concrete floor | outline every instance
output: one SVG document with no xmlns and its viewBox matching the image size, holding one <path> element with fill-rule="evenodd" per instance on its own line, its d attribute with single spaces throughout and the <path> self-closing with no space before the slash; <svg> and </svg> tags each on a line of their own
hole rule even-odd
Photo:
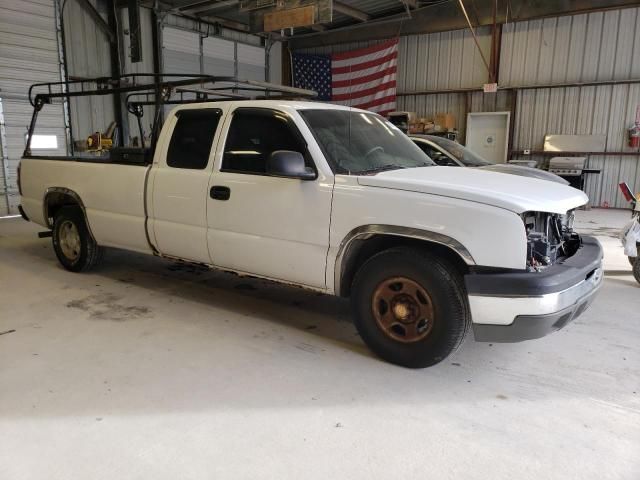
<svg viewBox="0 0 640 480">
<path fill-rule="evenodd" d="M 267 478 L 280 479 L 366 478 L 371 479 L 640 479 L 640 286 L 633 279 L 616 235 L 629 213 L 597 210 L 579 213 L 579 228 L 600 235 L 607 250 L 607 278 L 598 300 L 585 315 L 564 330 L 540 340 L 517 344 L 479 344 L 469 339 L 455 356 L 431 369 L 412 371 L 384 363 L 369 354 L 349 321 L 348 304 L 342 300 L 202 270 L 136 254 L 111 251 L 103 267 L 89 274 L 69 274 L 58 265 L 48 239 L 37 239 L 35 227 L 18 219 L 0 220 L 0 332 L 16 330 L 0 336 L 0 480 L 78 480 Z"/>
</svg>

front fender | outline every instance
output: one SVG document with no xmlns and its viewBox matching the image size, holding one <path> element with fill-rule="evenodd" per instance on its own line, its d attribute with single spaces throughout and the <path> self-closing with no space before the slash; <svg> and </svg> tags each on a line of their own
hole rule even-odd
<svg viewBox="0 0 640 480">
<path fill-rule="evenodd" d="M 455 251 L 467 265 L 524 270 L 526 266 L 526 234 L 524 224 L 520 216 L 508 210 L 486 204 L 437 195 L 358 185 L 356 181 L 345 176 L 338 176 L 335 183 L 330 232 L 330 243 L 327 265 L 327 285 L 338 293 L 340 284 L 335 282 L 340 275 L 345 250 L 354 235 L 366 235 L 370 231 L 382 228 L 388 232 L 398 231 L 402 236 L 412 236 L 444 245 Z"/>
</svg>

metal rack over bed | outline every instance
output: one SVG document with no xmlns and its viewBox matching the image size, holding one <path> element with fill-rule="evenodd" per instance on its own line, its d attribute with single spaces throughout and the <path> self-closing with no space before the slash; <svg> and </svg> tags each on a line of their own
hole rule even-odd
<svg viewBox="0 0 640 480">
<path fill-rule="evenodd" d="M 152 156 L 162 123 L 163 113 L 163 106 L 192 103 L 252 99 L 299 99 L 312 100 L 318 96 L 314 91 L 251 80 L 244 80 L 233 77 L 192 74 L 153 74 L 139 73 L 112 77 L 101 77 L 60 82 L 37 83 L 30 86 L 28 93 L 29 100 L 34 109 L 28 131 L 24 157 L 38 158 L 31 154 L 31 142 L 38 116 L 44 105 L 79 97 L 129 94 L 125 98 L 126 110 L 137 118 L 143 150 L 145 150 L 144 139 L 141 120 L 144 114 L 144 106 L 155 106 L 149 149 Z M 71 142 L 71 154 L 73 155 L 73 142 Z"/>
</svg>

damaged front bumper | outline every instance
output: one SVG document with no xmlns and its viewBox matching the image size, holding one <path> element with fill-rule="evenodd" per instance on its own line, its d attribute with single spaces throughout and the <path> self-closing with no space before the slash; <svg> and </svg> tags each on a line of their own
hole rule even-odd
<svg viewBox="0 0 640 480">
<path fill-rule="evenodd" d="M 596 238 L 585 236 L 582 240 L 582 245 L 574 255 L 551 266 L 540 272 L 470 274 L 465 277 L 473 323 L 475 341 L 494 342 L 515 342 L 539 338 L 562 328 L 585 311 L 594 299 L 603 279 L 602 260 L 602 247 Z"/>
</svg>

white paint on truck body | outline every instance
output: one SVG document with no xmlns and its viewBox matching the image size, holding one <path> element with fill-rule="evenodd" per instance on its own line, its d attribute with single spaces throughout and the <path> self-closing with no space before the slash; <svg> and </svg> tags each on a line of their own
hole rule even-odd
<svg viewBox="0 0 640 480">
<path fill-rule="evenodd" d="M 353 229 L 368 225 L 384 225 L 413 228 L 447 236 L 464 246 L 477 266 L 524 269 L 526 261 L 526 233 L 520 214 L 527 210 L 563 213 L 586 203 L 587 197 L 577 190 L 545 181 L 471 169 L 436 167 L 413 168 L 362 176 L 335 175 L 299 110 L 306 109 L 347 110 L 347 107 L 306 102 L 287 102 L 278 100 L 204 103 L 178 106 L 168 115 L 159 138 L 153 163 L 149 167 L 67 160 L 22 159 L 22 206 L 32 221 L 47 227 L 43 212 L 43 201 L 48 188 L 62 187 L 75 191 L 84 204 L 90 228 L 98 244 L 149 253 L 153 252 L 146 235 L 160 254 L 209 264 L 217 267 L 300 285 L 329 293 L 336 293 L 335 272 L 340 247 Z M 233 111 L 240 107 L 270 108 L 290 117 L 303 137 L 317 169 L 318 179 L 311 181 L 221 171 L 224 147 Z M 223 111 L 205 170 L 187 171 L 168 167 L 166 162 L 167 149 L 176 120 L 176 111 L 214 107 Z M 208 195 L 212 186 L 228 186 L 232 191 L 229 201 L 216 201 Z M 145 230 L 145 175 L 150 168 L 147 190 L 147 234 Z"/>
<path fill-rule="evenodd" d="M 64 188 L 74 191 L 81 199 L 85 207 L 90 229 L 100 245 L 121 248 L 147 253 L 152 252 L 146 239 L 144 221 L 144 190 L 147 167 L 65 160 L 47 160 L 26 158 L 21 160 L 22 207 L 31 220 L 40 225 L 48 227 L 48 223 L 44 216 L 43 200 L 49 188 Z"/>
</svg>

